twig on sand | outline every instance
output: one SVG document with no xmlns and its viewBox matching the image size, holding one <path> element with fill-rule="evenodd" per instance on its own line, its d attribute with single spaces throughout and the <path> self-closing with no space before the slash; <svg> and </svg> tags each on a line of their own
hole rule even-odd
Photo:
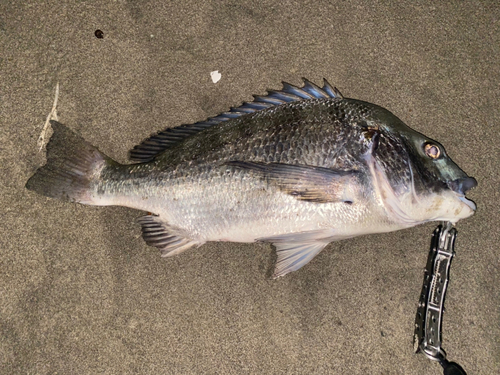
<svg viewBox="0 0 500 375">
<path fill-rule="evenodd" d="M 46 138 L 46 134 L 50 124 L 50 120 L 54 120 L 58 121 L 57 111 L 56 107 L 57 107 L 58 98 L 59 94 L 59 83 L 56 84 L 55 96 L 53 106 L 51 111 L 48 115 L 42 131 L 38 139 L 37 143 L 39 147 L 39 151 L 41 151 L 46 144 L 47 143 Z"/>
</svg>

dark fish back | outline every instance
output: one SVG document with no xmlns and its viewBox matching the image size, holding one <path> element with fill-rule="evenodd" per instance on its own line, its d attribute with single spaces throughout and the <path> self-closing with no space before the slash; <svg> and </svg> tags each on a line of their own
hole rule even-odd
<svg viewBox="0 0 500 375">
<path fill-rule="evenodd" d="M 230 111 L 194 124 L 184 125 L 173 128 L 168 128 L 148 138 L 131 150 L 129 154 L 130 160 L 138 162 L 147 162 L 152 160 L 172 146 L 182 142 L 187 138 L 204 130 L 214 126 L 220 123 L 241 117 L 247 114 L 256 112 L 287 103 L 315 99 L 321 99 L 334 98 L 339 99 L 344 98 L 337 88 L 333 87 L 324 78 L 324 86 L 321 88 L 303 77 L 304 87 L 299 87 L 283 82 L 283 87 L 280 91 L 268 90 L 267 95 L 261 96 L 254 96 L 254 102 L 246 102 L 238 107 L 232 107 Z"/>
<path fill-rule="evenodd" d="M 289 103 L 220 123 L 194 135 L 173 146 L 157 157 L 155 165 L 166 167 L 189 163 L 189 165 L 222 162 L 235 160 L 268 163 L 276 163 L 299 164 L 344 170 L 356 169 L 360 163 L 359 156 L 368 147 L 368 143 L 360 143 L 359 139 L 366 130 L 366 124 L 357 116 L 351 107 L 356 105 L 355 100 L 347 99 L 315 99 Z"/>
</svg>

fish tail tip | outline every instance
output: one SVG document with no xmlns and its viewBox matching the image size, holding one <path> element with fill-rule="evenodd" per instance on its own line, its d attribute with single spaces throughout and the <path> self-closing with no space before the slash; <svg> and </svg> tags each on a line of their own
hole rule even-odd
<svg viewBox="0 0 500 375">
<path fill-rule="evenodd" d="M 111 160 L 78 135 L 62 124 L 56 121 L 51 121 L 53 133 L 47 146 L 47 163 L 38 169 L 25 184 L 26 189 L 48 197 L 66 201 L 88 204 L 95 204 L 90 191 L 90 185 L 98 170 Z"/>
</svg>

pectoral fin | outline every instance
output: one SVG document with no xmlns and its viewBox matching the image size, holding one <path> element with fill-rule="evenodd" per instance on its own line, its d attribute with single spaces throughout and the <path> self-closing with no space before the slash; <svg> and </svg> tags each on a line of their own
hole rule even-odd
<svg viewBox="0 0 500 375">
<path fill-rule="evenodd" d="M 270 185 L 278 186 L 280 190 L 300 200 L 318 203 L 326 203 L 343 202 L 349 204 L 355 203 L 356 198 L 357 186 L 359 186 L 359 172 L 355 171 L 347 171 L 333 170 L 328 168 L 300 165 L 291 165 L 279 163 L 260 163 L 237 161 L 230 161 L 227 165 L 248 171 L 263 179 L 267 180 Z"/>
</svg>

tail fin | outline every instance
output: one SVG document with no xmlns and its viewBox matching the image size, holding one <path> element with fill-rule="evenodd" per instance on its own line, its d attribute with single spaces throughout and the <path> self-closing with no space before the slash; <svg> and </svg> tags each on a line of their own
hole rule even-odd
<svg viewBox="0 0 500 375">
<path fill-rule="evenodd" d="M 26 188 L 42 195 L 61 200 L 92 205 L 97 203 L 92 198 L 91 184 L 92 180 L 99 177 L 101 171 L 106 165 L 116 163 L 100 152 L 96 148 L 65 126 L 55 121 L 51 121 L 53 134 L 47 146 L 47 162 L 43 167 L 39 168 L 26 184 Z"/>
</svg>

